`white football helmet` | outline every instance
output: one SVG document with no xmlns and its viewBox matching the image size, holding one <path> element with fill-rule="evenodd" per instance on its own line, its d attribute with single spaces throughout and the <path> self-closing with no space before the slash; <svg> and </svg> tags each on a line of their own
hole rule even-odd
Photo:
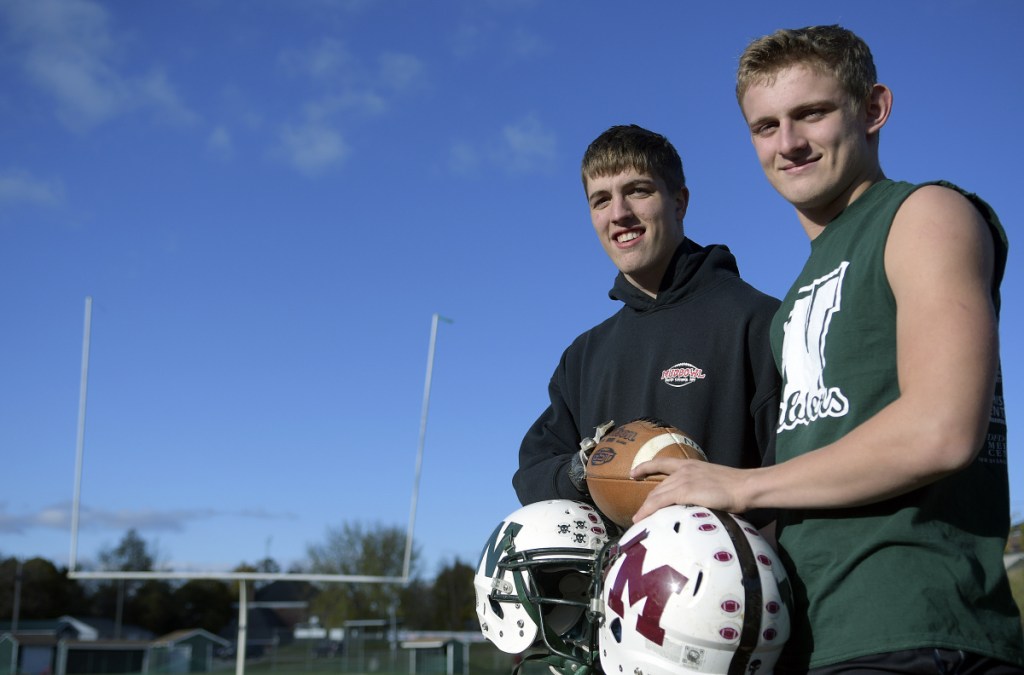
<svg viewBox="0 0 1024 675">
<path fill-rule="evenodd" d="M 663 508 L 629 528 L 603 558 L 602 619 L 598 641 L 600 662 L 606 675 L 673 675 L 699 673 L 771 673 L 790 631 L 790 590 L 787 575 L 775 552 L 754 527 L 740 517 L 702 507 L 677 505 Z"/>
<path fill-rule="evenodd" d="M 483 635 L 504 652 L 518 655 L 535 646 L 546 648 L 551 657 L 547 662 L 559 670 L 587 672 L 580 667 L 592 665 L 596 649 L 596 630 L 592 608 L 598 597 L 598 561 L 601 550 L 608 540 L 607 528 L 597 510 L 588 504 L 569 500 L 552 500 L 527 505 L 510 514 L 493 532 L 484 547 L 475 577 L 476 610 Z"/>
</svg>

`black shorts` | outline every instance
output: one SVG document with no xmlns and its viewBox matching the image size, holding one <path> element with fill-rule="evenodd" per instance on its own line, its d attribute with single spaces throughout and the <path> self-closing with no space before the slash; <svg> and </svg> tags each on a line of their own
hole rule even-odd
<svg viewBox="0 0 1024 675">
<path fill-rule="evenodd" d="M 795 675 L 802 672 L 808 675 L 866 675 L 876 673 L 928 675 L 1024 675 L 1024 668 L 972 653 L 954 650 L 925 648 L 870 655 L 805 671 L 798 671 L 777 667 L 775 671 L 776 675 Z"/>
</svg>

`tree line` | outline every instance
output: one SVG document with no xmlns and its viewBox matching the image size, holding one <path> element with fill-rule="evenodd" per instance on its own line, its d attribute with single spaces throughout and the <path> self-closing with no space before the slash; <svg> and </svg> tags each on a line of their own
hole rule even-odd
<svg viewBox="0 0 1024 675">
<path fill-rule="evenodd" d="M 135 625 L 160 636 L 181 629 L 201 628 L 220 635 L 237 614 L 239 583 L 212 579 L 166 580 L 81 580 L 68 577 L 68 569 L 41 557 L 22 560 L 0 555 L 0 621 L 52 620 L 64 615 L 109 619 L 117 626 Z M 406 584 L 309 583 L 310 615 L 318 617 L 321 626 L 340 627 L 349 619 L 389 619 L 394 615 L 404 628 L 420 630 L 477 630 L 474 606 L 473 578 L 476 568 L 458 559 L 444 564 L 432 580 L 423 580 L 419 573 L 419 552 L 414 545 L 410 560 L 410 579 Z M 398 577 L 402 574 L 405 551 L 405 533 L 398 528 L 347 523 L 329 530 L 324 541 L 307 547 L 307 561 L 292 566 L 287 572 Z M 122 571 L 148 571 L 158 569 L 154 547 L 131 528 L 117 545 L 100 551 L 97 565 L 82 565 L 83 570 Z M 279 564 L 269 557 L 252 563 L 241 562 L 233 571 L 281 573 Z M 247 583 L 251 595 L 267 582 Z"/>
</svg>

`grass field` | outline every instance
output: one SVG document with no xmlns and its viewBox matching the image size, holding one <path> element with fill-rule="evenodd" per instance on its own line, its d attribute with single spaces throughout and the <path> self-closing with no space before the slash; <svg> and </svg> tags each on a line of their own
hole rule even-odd
<svg viewBox="0 0 1024 675">
<path fill-rule="evenodd" d="M 393 652 L 385 642 L 364 645 L 355 653 L 327 658 L 316 658 L 309 646 L 299 643 L 278 647 L 271 655 L 248 660 L 245 666 L 246 675 L 339 675 L 353 673 L 371 673 L 375 675 L 409 675 L 412 671 L 410 649 L 398 649 Z M 514 664 L 514 657 L 498 650 L 489 643 L 473 643 L 469 649 L 469 667 L 465 672 L 475 675 L 509 675 Z M 433 675 L 446 672 L 446 664 L 443 655 L 424 652 L 417 656 L 416 673 Z M 234 661 L 224 660 L 217 663 L 215 669 L 218 675 L 228 675 L 236 670 Z M 549 675 L 546 667 L 539 666 L 523 669 L 523 675 Z"/>
<path fill-rule="evenodd" d="M 308 647 L 297 644 L 279 648 L 274 656 L 246 663 L 246 673 L 254 675 L 340 675 L 344 673 L 360 673 L 371 672 L 375 675 L 407 675 L 411 672 L 408 651 L 400 649 L 394 654 L 384 643 L 371 646 L 358 656 L 326 658 L 315 658 Z M 469 667 L 467 671 L 470 675 L 509 675 L 514 664 L 513 657 L 501 652 L 488 643 L 471 644 L 469 652 Z M 1024 561 L 1011 568 L 1008 574 L 1013 595 L 1024 619 Z M 421 673 L 444 673 L 444 663 L 432 663 L 428 660 L 420 662 L 417 671 Z M 545 666 L 532 664 L 522 671 L 523 675 L 547 675 L 549 670 Z M 218 669 L 220 675 L 227 675 L 234 672 L 234 662 L 222 662 Z"/>
<path fill-rule="evenodd" d="M 346 657 L 316 658 L 308 646 L 297 644 L 279 647 L 272 656 L 250 661 L 246 664 L 246 673 L 254 675 L 340 675 L 346 673 L 363 673 L 370 672 L 376 675 L 407 675 L 411 672 L 409 650 L 400 649 L 393 653 L 385 643 L 370 645 L 359 654 L 351 654 Z M 509 675 L 514 664 L 513 657 L 501 652 L 488 643 L 470 645 L 468 674 L 473 675 Z M 1024 618 L 1024 561 L 1009 571 L 1010 584 L 1014 598 Z M 429 657 L 420 661 L 416 670 L 420 673 L 445 673 L 445 663 L 432 663 Z M 522 671 L 523 675 L 547 675 L 547 668 L 541 665 L 532 664 Z M 218 675 L 228 675 L 234 672 L 234 662 L 224 661 L 217 664 Z"/>
</svg>

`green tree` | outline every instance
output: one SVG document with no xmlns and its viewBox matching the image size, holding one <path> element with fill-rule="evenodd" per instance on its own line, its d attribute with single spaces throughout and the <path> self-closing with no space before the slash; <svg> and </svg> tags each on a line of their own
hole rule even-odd
<svg viewBox="0 0 1024 675">
<path fill-rule="evenodd" d="M 125 621 L 144 628 L 158 635 L 164 635 L 180 627 L 178 612 L 172 598 L 172 589 L 167 581 L 150 579 L 139 583 L 132 594 L 125 611 Z"/>
<path fill-rule="evenodd" d="M 120 571 L 147 571 L 153 569 L 155 562 L 155 552 L 151 552 L 148 544 L 138 533 L 135 529 L 131 528 L 125 534 L 117 546 L 111 549 L 101 550 L 98 557 L 102 569 Z"/>
<path fill-rule="evenodd" d="M 149 606 L 152 602 L 152 596 L 169 594 L 170 590 L 166 582 L 155 582 L 163 587 L 158 590 L 155 586 L 147 585 L 147 595 L 151 597 L 140 603 L 135 603 L 135 594 L 140 587 L 137 582 L 121 579 L 116 579 L 98 585 L 93 596 L 93 610 L 96 615 L 111 618 L 115 621 L 114 635 L 120 637 L 123 623 L 134 623 L 159 633 L 166 622 L 163 618 L 157 618 L 155 611 Z M 149 571 L 153 569 L 157 555 L 135 529 L 131 528 L 125 534 L 116 547 L 101 549 L 98 555 L 101 569 L 107 571 Z M 173 609 L 169 606 L 165 612 L 172 615 Z"/>
<path fill-rule="evenodd" d="M 274 574 L 282 572 L 279 563 L 271 557 L 266 557 L 253 564 L 243 562 L 237 565 L 233 570 L 234 572 L 255 573 L 265 573 Z M 247 595 L 250 601 L 253 599 L 255 590 L 262 588 L 269 582 L 265 581 L 249 581 L 247 584 Z M 239 581 L 232 582 L 231 588 L 234 595 L 238 597 Z"/>
<path fill-rule="evenodd" d="M 312 573 L 378 577 L 402 577 L 406 542 L 406 533 L 397 527 L 378 524 L 370 527 L 357 523 L 346 523 L 338 528 L 329 528 L 324 542 L 307 546 L 308 567 Z M 398 603 L 402 585 L 397 583 L 365 583 L 348 582 L 323 584 L 322 592 L 311 602 L 311 611 L 320 618 L 321 625 L 340 627 L 347 619 L 388 619 Z M 410 577 L 414 574 L 419 556 L 418 550 L 414 546 L 410 556 Z"/>
<path fill-rule="evenodd" d="M 0 617 L 9 620 L 13 618 L 15 599 L 17 595 L 19 620 L 51 619 L 64 614 L 82 613 L 88 608 L 88 601 L 83 588 L 67 577 L 67 568 L 57 568 L 51 561 L 37 557 L 23 561 L 8 557 L 0 563 Z"/>
<path fill-rule="evenodd" d="M 281 572 L 281 568 L 278 562 L 270 557 L 265 557 L 256 563 L 255 567 L 258 572 L 265 573 L 277 573 Z"/>
<path fill-rule="evenodd" d="M 432 583 L 419 579 L 414 579 L 400 591 L 400 605 L 404 627 L 413 630 L 432 630 L 435 624 L 435 609 Z"/>
<path fill-rule="evenodd" d="M 475 608 L 475 592 L 473 584 L 475 568 L 456 558 L 452 563 L 442 568 L 435 579 L 432 589 L 433 607 L 434 611 L 432 629 L 458 631 L 475 629 L 478 625 Z"/>
<path fill-rule="evenodd" d="M 253 565 L 245 562 L 241 562 L 231 572 L 240 573 L 255 573 L 260 571 Z M 242 582 L 238 580 L 231 580 L 230 585 L 230 591 L 233 598 L 240 599 L 240 590 Z M 253 582 L 249 581 L 245 582 L 246 590 L 246 597 L 248 603 L 254 601 L 255 588 Z"/>
<path fill-rule="evenodd" d="M 174 590 L 172 596 L 172 603 L 177 609 L 179 628 L 201 628 L 217 635 L 230 621 L 233 615 L 232 604 L 235 597 L 227 583 L 219 580 L 193 579 Z"/>
</svg>

